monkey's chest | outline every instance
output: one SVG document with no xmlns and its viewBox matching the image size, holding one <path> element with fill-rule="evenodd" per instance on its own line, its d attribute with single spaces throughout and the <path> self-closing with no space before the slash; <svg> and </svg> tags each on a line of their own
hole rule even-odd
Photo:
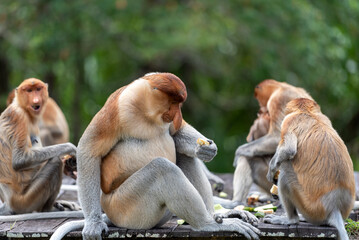
<svg viewBox="0 0 359 240">
<path fill-rule="evenodd" d="M 134 173 L 149 163 L 154 159 L 160 157 L 165 158 L 174 163 L 176 163 L 176 156 L 175 145 L 173 139 L 168 133 L 159 137 L 148 140 L 132 139 L 127 139 L 118 143 L 106 157 L 102 160 L 101 167 L 101 186 L 104 193 L 109 192 L 115 189 L 119 186 L 129 177 Z"/>
</svg>

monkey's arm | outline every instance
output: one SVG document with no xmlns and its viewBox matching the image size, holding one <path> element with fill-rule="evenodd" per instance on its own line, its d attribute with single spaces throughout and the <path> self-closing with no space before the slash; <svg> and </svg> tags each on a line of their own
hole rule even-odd
<svg viewBox="0 0 359 240">
<path fill-rule="evenodd" d="M 291 159 L 296 155 L 297 151 L 297 138 L 295 134 L 291 133 L 287 133 L 284 137 L 283 139 L 278 146 L 277 150 L 275 154 L 271 160 L 269 164 L 269 168 L 267 176 L 267 179 L 271 182 L 273 182 L 274 174 L 278 171 L 280 166 L 283 161 L 286 161 Z"/>
<path fill-rule="evenodd" d="M 270 133 L 258 139 L 248 143 L 242 145 L 237 148 L 235 155 L 235 160 L 233 164 L 235 167 L 237 164 L 237 160 L 239 156 L 251 157 L 260 156 L 271 155 L 275 153 L 277 146 L 280 140 L 280 136 L 277 134 Z"/>
<path fill-rule="evenodd" d="M 120 122 L 118 114 L 117 98 L 112 94 L 105 105 L 95 116 L 85 131 L 80 140 L 78 145 L 77 162 L 77 171 L 78 169 L 77 183 L 79 187 L 78 194 L 85 218 L 85 225 L 82 232 L 84 240 L 91 239 L 101 239 L 101 234 L 103 230 L 107 231 L 108 227 L 101 217 L 102 214 L 100 202 L 101 188 L 101 161 L 104 156 L 107 155 L 120 139 L 121 134 L 120 127 Z"/>
<path fill-rule="evenodd" d="M 173 137 L 176 147 L 176 151 L 182 154 L 186 155 L 190 157 L 196 157 L 204 161 L 210 161 L 216 156 L 217 152 L 217 147 L 215 143 L 211 140 L 207 138 L 200 133 L 194 128 L 183 120 L 181 128 L 173 135 Z M 202 145 L 198 144 L 196 140 L 200 138 L 208 142 L 210 144 L 206 145 L 206 144 Z"/>
<path fill-rule="evenodd" d="M 42 163 L 52 158 L 57 157 L 68 154 L 74 156 L 76 155 L 76 146 L 71 143 L 63 143 L 65 144 L 51 145 L 53 146 L 34 148 L 19 147 L 15 146 L 13 149 L 12 154 L 12 163 L 13 169 L 17 171 L 25 169 Z"/>
</svg>

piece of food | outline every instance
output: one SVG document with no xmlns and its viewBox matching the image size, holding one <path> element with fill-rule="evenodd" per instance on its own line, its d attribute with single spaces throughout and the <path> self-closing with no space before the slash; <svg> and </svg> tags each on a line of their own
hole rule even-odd
<svg viewBox="0 0 359 240">
<path fill-rule="evenodd" d="M 259 195 L 258 194 L 254 194 L 250 196 L 249 196 L 247 200 L 247 204 L 250 205 L 254 205 L 257 201 L 258 203 L 259 197 Z"/>
<path fill-rule="evenodd" d="M 185 223 L 185 220 L 181 219 L 178 219 L 177 222 L 178 225 L 181 225 Z"/>
<path fill-rule="evenodd" d="M 199 146 L 206 145 L 210 145 L 210 143 L 206 140 L 199 138 L 197 140 L 197 144 L 201 145 Z"/>
<path fill-rule="evenodd" d="M 272 187 L 270 190 L 270 192 L 274 195 L 278 195 L 278 188 L 274 183 Z"/>
<path fill-rule="evenodd" d="M 266 205 L 261 206 L 254 208 L 254 210 L 255 212 L 267 210 L 271 209 L 271 210 L 275 211 L 277 210 L 277 206 L 275 206 L 272 204 L 268 204 Z"/>
<path fill-rule="evenodd" d="M 223 198 L 227 198 L 228 196 L 228 194 L 224 192 L 220 192 L 219 195 L 219 197 Z"/>
<path fill-rule="evenodd" d="M 280 173 L 280 170 L 279 170 L 275 173 L 274 178 L 275 180 L 279 180 L 278 179 Z"/>
<path fill-rule="evenodd" d="M 234 210 L 238 210 L 239 211 L 244 210 L 245 206 L 243 205 L 239 205 L 235 207 Z"/>
</svg>

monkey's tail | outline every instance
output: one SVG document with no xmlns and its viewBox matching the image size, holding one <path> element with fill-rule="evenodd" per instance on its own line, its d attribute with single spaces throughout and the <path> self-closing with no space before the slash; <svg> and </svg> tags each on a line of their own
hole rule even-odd
<svg viewBox="0 0 359 240">
<path fill-rule="evenodd" d="M 29 220 L 57 218 L 83 218 L 83 212 L 81 211 L 63 211 L 59 212 L 43 212 L 33 213 L 21 214 L 4 216 L 0 216 L 0 222 L 4 222 L 21 221 Z"/>
<path fill-rule="evenodd" d="M 78 220 L 78 221 L 74 221 L 68 222 L 60 226 L 54 233 L 51 237 L 50 240 L 60 240 L 68 233 L 74 230 L 79 229 L 84 227 L 85 220 Z"/>
</svg>

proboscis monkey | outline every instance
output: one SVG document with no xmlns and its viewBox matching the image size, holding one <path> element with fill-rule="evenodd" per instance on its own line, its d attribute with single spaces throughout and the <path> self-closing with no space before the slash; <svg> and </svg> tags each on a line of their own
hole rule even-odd
<svg viewBox="0 0 359 240">
<path fill-rule="evenodd" d="M 60 157 L 67 154 L 72 156 L 76 156 L 76 148 L 72 143 L 67 143 L 44 147 L 42 145 L 39 133 L 38 121 L 48 98 L 48 94 L 47 85 L 38 79 L 32 78 L 23 81 L 15 91 L 15 96 L 13 102 L 4 111 L 0 117 L 0 198 L 3 204 L 0 210 L 0 215 L 7 215 L 23 213 L 50 211 L 52 208 L 60 188 L 63 168 L 63 163 Z"/>
<path fill-rule="evenodd" d="M 275 154 L 270 162 L 267 177 L 269 181 L 273 181 L 274 174 L 280 169 L 278 181 L 279 196 L 286 212 L 287 216 L 279 216 L 271 215 L 265 218 L 265 221 L 274 224 L 296 224 L 299 220 L 298 211 L 302 214 L 307 221 L 316 224 L 328 224 L 337 228 L 339 233 L 339 239 L 343 240 L 348 238 L 344 225 L 343 219 L 347 218 L 353 206 L 355 197 L 355 185 L 352 161 L 345 145 L 341 138 L 333 128 L 330 121 L 325 115 L 321 113 L 319 105 L 310 99 L 300 98 L 291 101 L 287 104 L 286 113 L 287 114 L 282 123 L 281 134 L 281 139 Z"/>
<path fill-rule="evenodd" d="M 270 118 L 269 129 L 267 134 L 255 140 L 238 147 L 235 154 L 234 165 L 236 167 L 239 156 L 252 157 L 259 157 L 267 155 L 273 155 L 275 152 L 280 139 L 280 129 L 281 123 L 285 115 L 284 112 L 285 107 L 288 102 L 296 98 L 307 98 L 312 99 L 310 95 L 302 88 L 295 87 L 286 83 L 270 79 L 263 81 L 255 87 L 255 96 L 259 103 L 261 109 L 266 109 Z"/>
<path fill-rule="evenodd" d="M 259 231 L 248 223 L 232 218 L 224 218 L 222 224 L 214 221 L 212 191 L 209 182 L 201 168 L 199 161 L 211 161 L 217 153 L 217 146 L 213 141 L 209 140 L 182 119 L 181 107 L 187 96 L 186 88 L 183 82 L 175 75 L 168 73 L 150 73 L 115 91 L 108 99 L 104 106 L 94 117 L 79 141 L 77 158 L 79 197 L 85 217 L 84 228 L 82 232 L 84 239 L 101 239 L 102 230 L 107 230 L 106 222 L 110 221 L 117 226 L 133 229 L 148 229 L 164 224 L 174 214 L 187 221 L 194 230 L 205 231 L 232 231 L 244 234 L 248 238 L 258 238 Z M 75 223 L 71 222 L 57 230 L 51 239 L 59 239 L 69 231 L 81 226 L 81 222 Z M 197 138 L 205 139 L 209 144 L 197 144 Z M 106 214 L 103 218 L 101 215 L 101 207 Z"/>
<path fill-rule="evenodd" d="M 50 96 L 45 105 L 41 115 L 39 118 L 40 138 L 43 146 L 48 146 L 63 143 L 69 142 L 69 129 L 68 124 L 64 115 L 60 108 L 54 100 Z M 15 89 L 9 93 L 7 100 L 7 105 L 11 104 L 15 96 Z"/>
</svg>

